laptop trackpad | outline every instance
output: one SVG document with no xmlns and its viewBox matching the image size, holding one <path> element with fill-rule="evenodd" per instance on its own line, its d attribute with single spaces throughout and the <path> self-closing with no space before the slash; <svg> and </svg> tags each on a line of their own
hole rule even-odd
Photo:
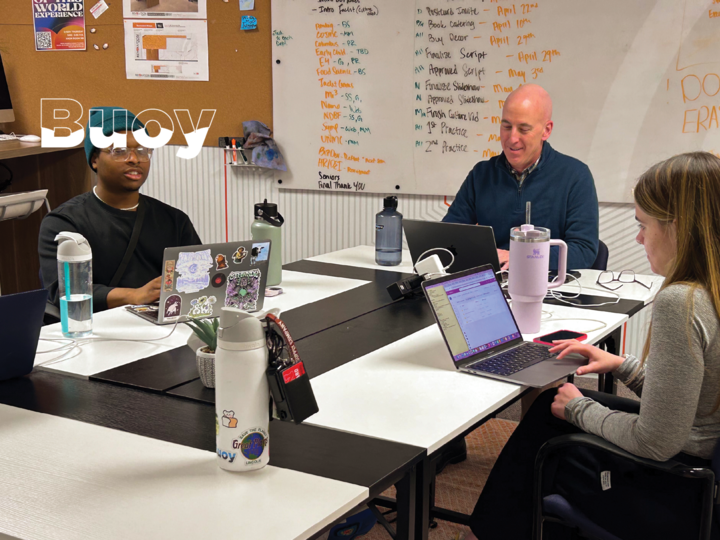
<svg viewBox="0 0 720 540">
<path fill-rule="evenodd" d="M 578 354 L 571 354 L 560 360 L 556 358 L 548 359 L 533 365 L 510 376 L 509 379 L 514 379 L 524 385 L 540 388 L 551 384 L 572 374 L 574 374 L 578 367 L 587 364 L 588 359 Z"/>
</svg>

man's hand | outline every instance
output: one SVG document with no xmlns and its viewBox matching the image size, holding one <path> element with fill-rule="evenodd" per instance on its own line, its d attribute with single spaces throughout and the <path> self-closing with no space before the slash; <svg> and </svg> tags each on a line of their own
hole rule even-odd
<svg viewBox="0 0 720 540">
<path fill-rule="evenodd" d="M 509 270 L 509 251 L 505 250 L 497 249 L 497 252 L 501 270 Z"/>
<path fill-rule="evenodd" d="M 565 408 L 568 402 L 577 397 L 583 397 L 582 393 L 578 390 L 576 386 L 570 383 L 566 383 L 559 387 L 557 393 L 551 406 L 551 411 L 553 415 L 562 420 L 566 420 L 565 413 Z"/>
<path fill-rule="evenodd" d="M 135 305 L 148 304 L 157 301 L 160 295 L 163 277 L 159 276 L 142 287 L 136 289 L 126 288 L 115 288 L 110 291 L 107 298 L 108 307 L 112 308 L 125 305 Z"/>
<path fill-rule="evenodd" d="M 625 360 L 624 358 L 612 354 L 590 345 L 581 343 L 576 340 L 559 340 L 553 342 L 554 346 L 550 350 L 551 353 L 558 353 L 558 359 L 562 359 L 569 354 L 574 353 L 578 353 L 590 359 L 588 365 L 579 367 L 576 372 L 577 376 L 592 373 L 604 374 L 618 369 Z"/>
</svg>

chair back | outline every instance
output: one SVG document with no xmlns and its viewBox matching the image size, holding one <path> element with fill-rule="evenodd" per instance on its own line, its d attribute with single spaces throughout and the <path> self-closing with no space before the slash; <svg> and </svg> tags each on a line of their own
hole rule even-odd
<svg viewBox="0 0 720 540">
<path fill-rule="evenodd" d="M 607 245 L 601 240 L 599 240 L 598 245 L 598 251 L 596 259 L 591 268 L 597 270 L 607 270 L 607 267 L 609 255 L 609 251 Z"/>
<path fill-rule="evenodd" d="M 711 469 L 715 475 L 716 485 L 720 480 L 720 440 L 718 440 L 712 457 L 711 464 Z M 720 509 L 716 506 L 713 510 L 713 516 L 714 524 L 716 528 L 720 528 Z"/>
</svg>

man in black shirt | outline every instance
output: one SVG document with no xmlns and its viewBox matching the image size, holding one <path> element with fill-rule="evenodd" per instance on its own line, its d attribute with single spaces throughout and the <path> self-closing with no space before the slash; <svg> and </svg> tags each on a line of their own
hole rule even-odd
<svg viewBox="0 0 720 540">
<path fill-rule="evenodd" d="M 39 238 L 39 254 L 43 281 L 52 303 L 58 305 L 57 243 L 54 238 L 61 230 L 83 234 L 91 246 L 93 258 L 93 307 L 95 312 L 127 304 L 144 304 L 157 301 L 160 295 L 163 254 L 164 248 L 198 244 L 202 243 L 187 215 L 181 211 L 138 192 L 148 176 L 152 151 L 139 145 L 132 132 L 145 127 L 133 114 L 123 109 L 108 107 L 96 107 L 91 110 L 85 138 L 85 149 L 89 165 L 97 173 L 98 183 L 93 189 L 66 202 L 43 218 Z M 109 286 L 129 245 L 140 206 L 144 206 L 144 218 L 139 239 L 126 268 L 115 287 Z M 106 137 L 115 132 L 127 134 L 127 147 L 96 148 L 92 145 L 89 134 L 91 127 L 100 127 Z"/>
</svg>

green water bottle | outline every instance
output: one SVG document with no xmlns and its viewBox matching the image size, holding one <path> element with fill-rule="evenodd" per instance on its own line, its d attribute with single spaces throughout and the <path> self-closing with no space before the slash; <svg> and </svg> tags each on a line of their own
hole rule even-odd
<svg viewBox="0 0 720 540">
<path fill-rule="evenodd" d="M 251 234 L 253 241 L 260 241 L 271 240 L 271 248 L 266 286 L 275 286 L 280 284 L 282 280 L 282 236 L 281 227 L 284 222 L 284 218 L 278 212 L 276 203 L 269 203 L 266 198 L 263 203 L 255 204 L 254 209 L 254 215 L 255 219 L 251 227 Z"/>
</svg>

